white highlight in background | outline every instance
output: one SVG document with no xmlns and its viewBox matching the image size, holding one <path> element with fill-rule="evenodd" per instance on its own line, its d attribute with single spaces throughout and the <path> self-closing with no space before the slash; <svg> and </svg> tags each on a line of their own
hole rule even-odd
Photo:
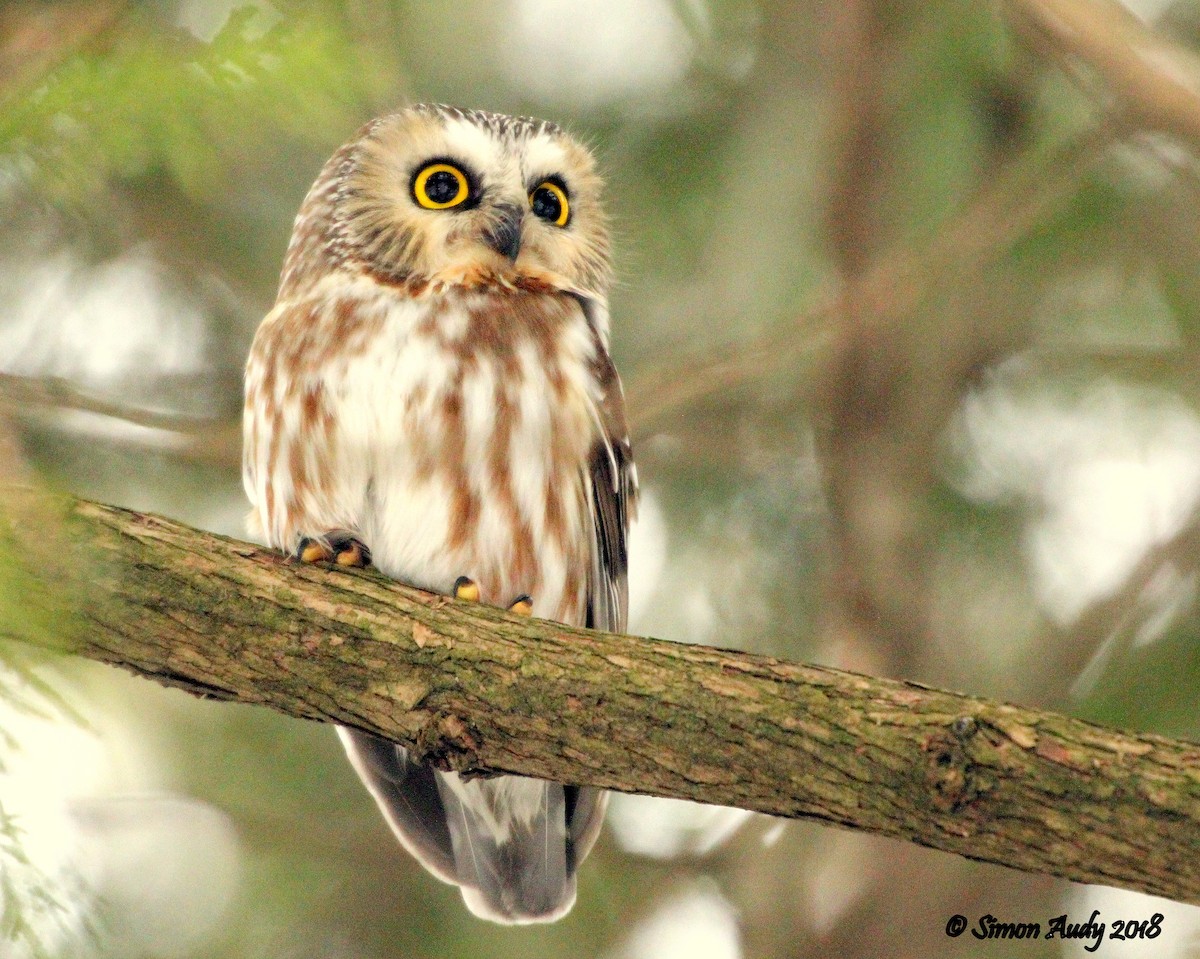
<svg viewBox="0 0 1200 959">
<path fill-rule="evenodd" d="M 647 610 L 661 579 L 666 560 L 668 543 L 668 530 L 657 496 L 649 489 L 644 488 L 639 492 L 637 517 L 631 528 L 628 542 L 629 564 L 628 582 L 629 588 L 629 632 L 634 633 L 638 632 L 636 625 Z"/>
<path fill-rule="evenodd" d="M 696 804 L 688 801 L 627 794 L 612 794 L 607 822 L 611 833 L 622 848 L 633 854 L 660 859 L 669 859 L 681 854 L 704 855 L 726 844 L 755 814 L 743 809 Z"/>
<path fill-rule="evenodd" d="M 693 58 L 694 44 L 670 4 L 662 0 L 514 0 L 510 16 L 501 20 L 501 48 L 510 52 L 506 62 L 510 82 L 532 96 L 553 103 L 567 103 L 576 108 L 629 98 L 672 86 L 682 78 Z"/>
<path fill-rule="evenodd" d="M 1051 391 L 1016 393 L 1000 383 L 965 401 L 963 419 L 972 461 L 962 484 L 965 494 L 982 500 L 1016 496 L 1034 503 L 1037 512 L 1025 535 L 1037 593 L 1044 611 L 1060 623 L 1070 622 L 1088 606 L 1118 588 L 1148 550 L 1178 534 L 1200 502 L 1200 419 L 1180 399 L 1167 393 L 1107 382 L 1073 401 Z"/>
<path fill-rule="evenodd" d="M 241 885 L 241 849 L 232 822 L 224 813 L 194 799 L 163 793 L 153 775 L 162 763 L 142 746 L 136 719 L 114 717 L 115 704 L 109 702 L 103 715 L 87 717 L 88 727 L 69 718 L 32 716 L 0 701 L 0 725 L 17 746 L 3 751 L 4 774 L 0 776 L 0 791 L 5 809 L 23 832 L 18 846 L 30 862 L 18 885 L 34 880 L 64 906 L 63 911 L 29 914 L 48 955 L 89 954 L 87 926 L 97 930 L 99 955 L 152 955 L 166 959 L 183 959 L 218 933 Z M 29 959 L 25 948 L 6 942 L 5 959 Z M 84 708 L 73 689 L 73 706 Z"/>
<path fill-rule="evenodd" d="M 654 914 L 636 927 L 621 955 L 626 959 L 740 959 L 742 953 L 736 916 L 732 907 L 715 889 L 698 886 L 669 901 Z"/>
<path fill-rule="evenodd" d="M 160 374 L 198 372 L 204 367 L 204 316 L 194 301 L 172 290 L 164 270 L 145 250 L 135 249 L 125 255 L 96 267 L 88 266 L 69 253 L 61 253 L 30 269 L 19 270 L 20 284 L 16 290 L 0 290 L 0 295 L 8 295 L 0 357 L 0 371 L 25 375 L 51 375 L 94 385 L 126 376 L 144 376 L 147 370 Z"/>
</svg>

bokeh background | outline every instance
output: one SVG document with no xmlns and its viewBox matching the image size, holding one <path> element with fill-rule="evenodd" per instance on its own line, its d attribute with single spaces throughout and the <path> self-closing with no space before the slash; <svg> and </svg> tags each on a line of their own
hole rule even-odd
<svg viewBox="0 0 1200 959">
<path fill-rule="evenodd" d="M 432 100 L 556 119 L 595 146 L 607 176 L 619 251 L 612 348 L 627 384 L 644 497 L 633 549 L 631 631 L 836 665 L 1054 708 L 1111 725 L 1200 738 L 1200 521 L 1200 4 L 1186 0 L 643 0 L 388 2 L 48 0 L 0 5 L 0 458 L 3 474 L 239 535 L 245 507 L 238 470 L 241 365 L 256 324 L 270 306 L 293 215 L 323 160 L 366 119 L 409 101 Z M 397 847 L 328 729 L 247 707 L 205 703 L 96 665 L 33 659 L 20 645 L 0 644 L 0 956 L 142 959 L 361 959 L 547 956 L 671 959 L 800 957 L 1083 956 L 1082 944 L 949 940 L 942 931 L 952 913 L 1020 920 L 1166 917 L 1161 938 L 1139 945 L 1104 942 L 1102 955 L 1200 956 L 1198 911 L 1112 890 L 1083 888 L 854 833 L 642 797 L 615 797 L 607 831 L 583 871 L 576 911 L 556 926 L 511 930 L 480 923 Z M 0 625 L 22 617 L 23 592 L 0 576 Z"/>
</svg>

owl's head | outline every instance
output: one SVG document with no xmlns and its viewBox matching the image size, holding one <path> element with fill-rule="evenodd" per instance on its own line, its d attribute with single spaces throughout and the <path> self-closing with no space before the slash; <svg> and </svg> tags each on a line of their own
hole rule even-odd
<svg viewBox="0 0 1200 959">
<path fill-rule="evenodd" d="M 583 293 L 604 294 L 610 279 L 608 225 L 600 201 L 601 184 L 592 155 L 583 145 L 550 122 L 436 105 L 418 105 L 372 122 L 333 156 L 314 185 L 298 217 L 283 280 L 284 289 L 333 267 L 361 268 L 384 280 L 453 285 L 520 285 L 525 280 Z"/>
</svg>

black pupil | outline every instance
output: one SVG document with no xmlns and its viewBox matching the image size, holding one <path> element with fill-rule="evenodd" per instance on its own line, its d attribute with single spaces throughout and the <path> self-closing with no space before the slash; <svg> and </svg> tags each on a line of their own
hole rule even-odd
<svg viewBox="0 0 1200 959">
<path fill-rule="evenodd" d="M 557 221 L 561 214 L 561 204 L 557 194 L 545 187 L 539 187 L 534 193 L 532 203 L 532 211 L 539 217 L 551 221 Z"/>
<path fill-rule="evenodd" d="M 438 204 L 448 203 L 452 201 L 458 196 L 460 189 L 458 178 L 447 170 L 433 172 L 427 179 L 425 185 L 425 191 L 428 198 L 431 202 Z"/>
</svg>

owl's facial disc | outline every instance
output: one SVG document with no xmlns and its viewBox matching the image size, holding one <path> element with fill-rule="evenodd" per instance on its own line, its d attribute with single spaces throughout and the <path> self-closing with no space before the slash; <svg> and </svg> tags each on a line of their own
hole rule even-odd
<svg viewBox="0 0 1200 959">
<path fill-rule="evenodd" d="M 601 184 L 588 150 L 552 125 L 442 107 L 414 107 L 374 123 L 339 162 L 335 214 L 341 248 L 377 275 L 449 285 L 477 286 L 496 284 L 505 290 L 528 279 L 566 290 L 605 291 L 609 275 L 609 251 L 606 221 L 599 197 Z"/>
</svg>

